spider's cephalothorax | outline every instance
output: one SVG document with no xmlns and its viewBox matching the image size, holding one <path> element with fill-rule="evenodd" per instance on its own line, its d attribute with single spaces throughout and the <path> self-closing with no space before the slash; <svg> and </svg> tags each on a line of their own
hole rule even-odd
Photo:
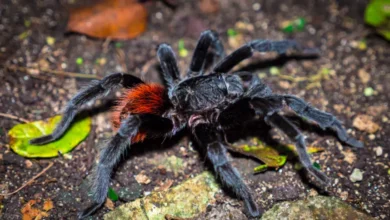
<svg viewBox="0 0 390 220">
<path fill-rule="evenodd" d="M 116 87 L 121 86 L 127 89 L 115 110 L 113 116 L 113 123 L 117 133 L 100 153 L 98 165 L 94 174 L 92 191 L 94 204 L 80 214 L 80 217 L 88 216 L 101 206 L 105 201 L 113 168 L 116 166 L 125 150 L 134 143 L 140 142 L 147 138 L 171 136 L 184 127 L 188 127 L 201 148 L 205 150 L 206 155 L 221 183 L 235 193 L 237 197 L 244 201 L 246 212 L 249 216 L 257 216 L 261 214 L 250 191 L 241 178 L 238 172 L 229 162 L 226 151 L 225 131 L 235 125 L 240 125 L 255 119 L 259 116 L 264 117 L 266 123 L 283 131 L 295 144 L 301 163 L 309 172 L 323 182 L 327 182 L 327 177 L 320 171 L 313 167 L 305 146 L 304 137 L 295 125 L 278 113 L 286 105 L 299 115 L 315 122 L 323 129 L 331 129 L 335 131 L 340 141 L 355 147 L 363 147 L 362 143 L 348 136 L 346 131 L 341 124 L 333 115 L 314 108 L 298 97 L 291 95 L 274 94 L 269 87 L 257 77 L 247 72 L 230 72 L 233 67 L 243 60 L 252 56 L 253 52 L 267 52 L 272 51 L 283 55 L 289 48 L 305 54 L 314 55 L 318 52 L 313 49 L 303 49 L 295 41 L 289 40 L 280 41 L 256 40 L 249 42 L 229 55 L 225 56 L 223 47 L 214 31 L 205 31 L 201 35 L 193 55 L 191 63 L 184 79 L 180 77 L 174 53 L 169 45 L 163 44 L 159 46 L 157 54 L 162 69 L 166 87 L 154 84 L 147 84 L 135 76 L 119 73 L 111 74 L 99 81 L 93 81 L 90 86 L 78 93 L 69 103 L 65 110 L 63 118 L 52 134 L 31 140 L 32 144 L 43 144 L 56 140 L 62 136 L 74 118 L 80 106 L 105 94 Z M 216 63 L 208 75 L 204 73 L 206 58 L 208 54 L 212 54 Z M 242 79 L 250 77 L 249 82 Z"/>
</svg>

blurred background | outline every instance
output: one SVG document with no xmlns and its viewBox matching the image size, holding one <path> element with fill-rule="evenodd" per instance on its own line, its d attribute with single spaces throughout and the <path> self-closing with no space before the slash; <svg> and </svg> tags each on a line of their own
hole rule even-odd
<svg viewBox="0 0 390 220">
<path fill-rule="evenodd" d="M 390 20 L 390 2 L 383 0 L 341 0 L 337 1 L 315 0 L 201 0 L 197 1 L 171 0 L 158 1 L 116 0 L 89 1 L 59 0 L 1 0 L 0 8 L 0 194 L 0 219 L 75 219 L 77 211 L 88 204 L 86 177 L 90 172 L 100 144 L 113 134 L 109 111 L 113 98 L 120 96 L 120 90 L 87 107 L 87 113 L 93 117 L 88 137 L 69 153 L 44 159 L 39 156 L 18 155 L 13 147 L 16 141 L 9 132 L 15 125 L 46 119 L 61 113 L 69 99 L 93 79 L 99 79 L 113 72 L 124 72 L 138 76 L 149 82 L 161 83 L 155 48 L 161 43 L 169 43 L 177 53 L 178 63 L 183 75 L 186 71 L 200 33 L 208 28 L 218 32 L 228 54 L 252 39 L 294 39 L 305 46 L 318 48 L 322 54 L 317 58 L 304 58 L 293 52 L 281 57 L 274 54 L 258 54 L 239 65 L 238 69 L 247 70 L 259 76 L 277 93 L 298 95 L 316 107 L 336 115 L 351 135 L 365 143 L 365 148 L 356 150 L 340 144 L 335 137 L 298 120 L 297 124 L 303 125 L 308 145 L 322 147 L 321 151 L 312 154 L 312 158 L 332 180 L 331 187 L 323 187 L 298 167 L 296 159 L 288 160 L 284 166 L 276 171 L 271 169 L 253 176 L 253 168 L 259 165 L 260 161 L 233 154 L 232 161 L 252 190 L 259 205 L 263 210 L 269 210 L 277 203 L 302 199 L 318 195 L 323 195 L 338 199 L 366 214 L 363 218 L 390 219 L 389 116 L 388 108 L 390 89 Z M 167 142 L 167 147 L 159 147 L 159 143 L 149 143 L 130 150 L 128 159 L 121 164 L 113 178 L 111 188 L 120 196 L 118 201 L 112 198 L 94 217 L 99 218 L 119 205 L 149 194 L 159 188 L 170 188 L 209 169 L 204 163 L 205 159 L 193 149 L 190 138 L 183 134 L 178 138 Z M 195 219 L 246 219 L 241 202 L 221 191 L 205 212 L 197 213 Z M 288 145 L 289 139 L 272 130 L 269 138 Z M 14 191 L 33 177 L 30 184 L 12 195 L 5 195 Z M 53 166 L 37 178 L 33 178 L 51 162 Z M 148 179 L 139 180 L 140 175 Z"/>
</svg>

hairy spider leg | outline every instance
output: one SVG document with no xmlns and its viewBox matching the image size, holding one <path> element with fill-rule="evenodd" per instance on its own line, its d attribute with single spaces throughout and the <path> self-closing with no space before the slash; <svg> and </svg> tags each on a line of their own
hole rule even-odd
<svg viewBox="0 0 390 220">
<path fill-rule="evenodd" d="M 222 143 L 222 139 L 215 129 L 213 129 L 211 125 L 205 124 L 198 124 L 194 129 L 193 127 L 194 134 L 197 140 L 202 147 L 206 148 L 207 152 L 207 157 L 213 166 L 214 170 L 222 184 L 226 187 L 232 190 L 232 191 L 236 196 L 244 201 L 245 206 L 247 214 L 253 217 L 257 217 L 261 214 L 252 196 L 250 191 L 243 181 L 239 173 L 230 163 L 227 156 L 225 147 Z"/>
<path fill-rule="evenodd" d="M 79 214 L 79 218 L 84 218 L 92 214 L 104 203 L 106 199 L 111 176 L 113 169 L 118 163 L 120 160 L 122 155 L 129 146 L 135 142 L 132 142 L 138 133 L 153 133 L 153 136 L 162 136 L 170 132 L 173 128 L 172 120 L 151 114 L 139 114 L 135 115 L 129 114 L 126 119 L 123 120 L 116 135 L 110 140 L 105 148 L 99 153 L 99 161 L 93 173 L 93 184 L 91 189 L 94 203 L 89 207 Z"/>
<path fill-rule="evenodd" d="M 143 83 L 139 78 L 134 76 L 122 73 L 115 73 L 105 77 L 101 80 L 95 80 L 91 82 L 89 86 L 82 90 L 71 99 L 66 107 L 61 120 L 55 129 L 52 134 L 44 136 L 30 140 L 30 144 L 42 145 L 56 140 L 60 138 L 65 132 L 71 123 L 77 113 L 79 108 L 84 104 L 106 94 L 112 90 L 120 85 L 126 88 L 130 88 L 136 85 Z"/>
<path fill-rule="evenodd" d="M 309 155 L 306 149 L 304 136 L 302 134 L 289 120 L 282 116 L 277 113 L 265 117 L 265 121 L 270 125 L 274 127 L 278 128 L 286 134 L 291 140 L 295 141 L 296 150 L 297 150 L 299 158 L 303 166 L 314 176 L 324 184 L 329 184 L 329 180 L 325 174 L 313 166 Z"/>
<path fill-rule="evenodd" d="M 361 148 L 363 147 L 363 143 L 353 138 L 349 137 L 346 131 L 336 117 L 329 113 L 322 111 L 311 106 L 303 100 L 295 96 L 291 95 L 283 95 L 284 99 L 289 107 L 293 110 L 299 115 L 307 118 L 317 123 L 322 129 L 331 128 L 336 131 L 338 138 L 343 142 L 353 147 Z"/>
<path fill-rule="evenodd" d="M 192 58 L 190 65 L 190 66 L 187 72 L 187 76 L 189 77 L 197 75 L 202 75 L 203 73 L 206 62 L 207 55 L 210 48 L 214 50 L 213 63 L 217 61 L 215 58 L 217 57 L 219 61 L 219 59 L 225 56 L 225 53 L 223 45 L 219 39 L 218 34 L 214 31 L 209 30 L 202 32 L 195 49 Z"/>
<path fill-rule="evenodd" d="M 157 51 L 157 56 L 163 73 L 163 77 L 170 92 L 173 87 L 180 79 L 180 74 L 176 61 L 175 54 L 171 47 L 167 44 L 160 44 Z"/>
<path fill-rule="evenodd" d="M 288 40 L 276 41 L 257 39 L 259 40 L 254 40 L 250 42 L 239 48 L 226 57 L 222 60 L 214 67 L 213 72 L 218 73 L 225 73 L 229 72 L 232 68 L 242 61 L 249 58 L 253 56 L 253 51 L 264 52 L 277 52 L 278 54 L 282 54 L 286 53 L 290 49 L 294 49 L 306 55 L 314 55 L 312 56 L 318 55 L 319 51 L 315 49 L 305 49 L 300 46 L 297 42 L 293 40 Z"/>
</svg>

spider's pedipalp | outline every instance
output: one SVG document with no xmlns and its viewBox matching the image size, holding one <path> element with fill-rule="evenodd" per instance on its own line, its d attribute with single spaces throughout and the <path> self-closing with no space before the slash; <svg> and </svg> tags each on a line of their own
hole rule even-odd
<svg viewBox="0 0 390 220">
<path fill-rule="evenodd" d="M 330 128 L 336 131 L 338 138 L 343 142 L 353 147 L 361 148 L 363 147 L 363 143 L 359 141 L 348 136 L 346 131 L 336 117 L 329 113 L 320 110 L 311 106 L 303 100 L 295 96 L 291 95 L 283 95 L 284 98 L 288 106 L 298 114 L 298 115 L 306 117 L 314 121 L 323 129 Z"/>
<path fill-rule="evenodd" d="M 326 175 L 319 170 L 313 166 L 309 155 L 306 149 L 305 142 L 303 135 L 289 120 L 282 116 L 277 113 L 265 117 L 265 121 L 270 125 L 280 129 L 282 131 L 292 140 L 295 141 L 296 150 L 297 150 L 299 158 L 303 166 L 314 176 L 324 184 L 328 184 L 329 180 Z"/>
<path fill-rule="evenodd" d="M 172 120 L 151 114 L 140 114 L 138 115 L 130 115 L 124 120 L 123 120 L 117 133 L 108 143 L 106 147 L 102 149 L 99 155 L 99 161 L 95 169 L 93 178 L 92 180 L 93 184 L 91 189 L 94 202 L 92 206 L 83 211 L 79 216 L 84 217 L 89 215 L 104 203 L 106 199 L 111 176 L 113 168 L 115 167 L 120 160 L 122 155 L 129 146 L 139 141 L 136 137 L 140 134 L 143 134 L 155 136 L 163 136 L 171 131 L 173 127 Z"/>
<path fill-rule="evenodd" d="M 197 140 L 202 147 L 206 149 L 206 154 L 208 159 L 213 166 L 214 170 L 222 184 L 229 189 L 238 197 L 244 201 L 245 206 L 247 214 L 253 217 L 256 217 L 261 215 L 260 211 L 257 206 L 255 201 L 252 196 L 250 191 L 243 181 L 239 173 L 230 163 L 227 156 L 225 147 L 222 143 L 223 141 L 218 132 L 208 124 L 199 124 L 193 128 L 194 134 Z"/>
<path fill-rule="evenodd" d="M 121 85 L 126 88 L 130 88 L 136 85 L 143 83 L 139 78 L 128 74 L 120 73 L 117 73 L 106 76 L 101 80 L 95 80 L 91 82 L 89 86 L 82 90 L 71 99 L 66 107 L 61 120 L 51 135 L 44 136 L 30 140 L 30 144 L 42 145 L 56 140 L 62 136 L 65 132 L 78 112 L 78 108 L 79 108 L 84 104 L 106 94 L 115 88 Z"/>
<path fill-rule="evenodd" d="M 278 54 L 282 54 L 286 53 L 286 51 L 290 49 L 294 49 L 304 54 L 305 55 L 314 56 L 318 55 L 319 51 L 315 49 L 309 49 L 301 47 L 297 42 L 293 40 L 288 40 L 276 41 L 257 39 L 259 40 L 254 40 L 237 49 L 218 63 L 214 68 L 213 72 L 220 73 L 224 73 L 228 72 L 235 66 L 242 61 L 251 57 L 252 57 L 254 51 L 261 52 L 277 52 Z"/>
<path fill-rule="evenodd" d="M 169 89 L 173 87 L 178 80 L 180 80 L 180 73 L 177 64 L 175 54 L 171 47 L 167 44 L 160 44 L 157 51 L 157 56 L 159 60 L 162 70 L 164 79 Z"/>
<path fill-rule="evenodd" d="M 220 41 L 217 33 L 213 31 L 209 30 L 202 32 L 195 49 L 192 58 L 189 69 L 188 68 L 187 76 L 192 76 L 196 75 L 203 74 L 203 71 L 205 64 L 207 54 L 210 47 L 214 50 L 214 60 L 213 60 L 215 63 L 215 57 L 219 57 L 217 58 L 219 59 L 226 55 L 225 54 L 223 45 Z"/>
</svg>

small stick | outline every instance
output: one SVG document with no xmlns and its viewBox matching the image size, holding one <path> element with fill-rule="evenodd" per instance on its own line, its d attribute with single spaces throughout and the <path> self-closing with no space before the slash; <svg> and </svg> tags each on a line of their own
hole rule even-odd
<svg viewBox="0 0 390 220">
<path fill-rule="evenodd" d="M 0 117 L 3 117 L 16 120 L 26 123 L 29 123 L 30 121 L 26 119 L 22 118 L 9 114 L 4 113 L 0 113 Z"/>
<path fill-rule="evenodd" d="M 28 185 L 43 174 L 50 168 L 52 167 L 54 163 L 52 162 L 50 162 L 48 166 L 39 173 L 32 178 L 16 190 L 10 193 L 0 194 L 0 196 L 9 196 L 16 193 Z"/>
<path fill-rule="evenodd" d="M 53 70 L 45 68 L 33 68 L 23 67 L 15 65 L 8 65 L 4 67 L 14 71 L 21 71 L 31 75 L 36 75 L 32 73 L 30 73 L 35 71 L 51 73 L 58 75 L 66 76 L 68 77 L 83 78 L 100 79 L 101 77 L 94 75 L 85 74 L 79 73 L 69 72 L 57 70 Z"/>
</svg>

